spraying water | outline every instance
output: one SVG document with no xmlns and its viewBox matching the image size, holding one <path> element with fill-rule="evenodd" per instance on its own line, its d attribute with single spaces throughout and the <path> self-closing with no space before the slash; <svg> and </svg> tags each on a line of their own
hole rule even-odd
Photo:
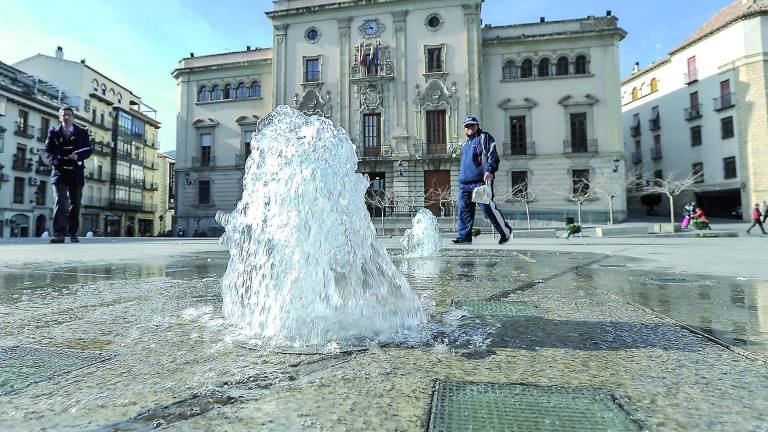
<svg viewBox="0 0 768 432">
<path fill-rule="evenodd" d="M 308 117 L 286 106 L 279 106 L 261 122 L 259 134 L 253 138 L 243 181 L 243 196 L 233 213 L 217 213 L 217 220 L 227 229 L 222 240 L 230 248 L 230 260 L 222 281 L 224 317 L 258 342 L 274 347 L 320 347 L 354 345 L 408 340 L 418 335 L 424 318 L 416 296 L 379 241 L 364 203 L 364 197 L 368 184 L 362 175 L 355 172 L 357 160 L 354 146 L 343 129 L 335 129 L 330 121 L 316 117 Z"/>
<path fill-rule="evenodd" d="M 407 229 L 401 241 L 403 248 L 403 255 L 407 257 L 422 257 L 435 256 L 439 254 L 440 248 L 439 232 L 437 218 L 427 209 L 423 208 L 418 211 L 412 222 L 414 227 Z"/>
</svg>

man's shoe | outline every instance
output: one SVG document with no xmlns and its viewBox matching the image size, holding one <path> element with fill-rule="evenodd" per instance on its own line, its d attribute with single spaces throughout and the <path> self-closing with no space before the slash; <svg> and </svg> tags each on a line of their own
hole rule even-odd
<svg viewBox="0 0 768 432">
<path fill-rule="evenodd" d="M 472 242 L 472 240 L 470 239 L 458 237 L 458 238 L 452 240 L 452 243 L 457 244 L 471 244 Z"/>
<path fill-rule="evenodd" d="M 510 236 L 506 236 L 499 239 L 498 244 L 501 245 L 505 244 L 506 243 L 510 240 Z"/>
<path fill-rule="evenodd" d="M 64 237 L 54 237 L 50 239 L 50 243 L 55 244 L 60 243 L 64 243 L 65 241 Z"/>
<path fill-rule="evenodd" d="M 79 237 L 78 239 L 77 235 L 73 235 L 71 236 L 70 237 L 70 242 L 73 243 L 78 243 L 79 241 Z M 63 240 L 62 241 L 63 243 Z"/>
</svg>

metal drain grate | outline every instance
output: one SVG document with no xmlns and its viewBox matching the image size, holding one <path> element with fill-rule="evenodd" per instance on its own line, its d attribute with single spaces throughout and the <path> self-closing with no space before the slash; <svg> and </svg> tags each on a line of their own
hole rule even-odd
<svg viewBox="0 0 768 432">
<path fill-rule="evenodd" d="M 487 316 L 529 315 L 533 315 L 538 314 L 537 308 L 529 303 L 522 301 L 486 300 L 479 299 L 477 300 L 455 299 L 451 303 L 454 308 L 466 310 L 472 315 Z"/>
<path fill-rule="evenodd" d="M 592 389 L 551 387 L 511 384 L 438 382 L 434 393 L 428 431 L 467 431 L 471 430 L 536 432 L 541 431 L 593 432 L 600 431 L 640 431 L 639 427 L 615 401 L 612 395 L 606 392 Z"/>
<path fill-rule="evenodd" d="M 111 357 L 102 353 L 30 346 L 9 346 L 0 348 L 0 395 L 12 393 L 27 386 L 107 360 Z"/>
</svg>

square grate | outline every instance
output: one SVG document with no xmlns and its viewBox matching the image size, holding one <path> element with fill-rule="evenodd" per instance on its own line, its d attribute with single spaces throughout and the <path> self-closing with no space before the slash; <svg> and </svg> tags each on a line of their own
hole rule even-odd
<svg viewBox="0 0 768 432">
<path fill-rule="evenodd" d="M 538 314 L 536 307 L 527 302 L 521 301 L 490 300 L 478 299 L 472 300 L 462 299 L 454 299 L 451 305 L 455 308 L 465 310 L 473 315 L 482 316 L 504 316 L 527 315 L 534 315 Z"/>
<path fill-rule="evenodd" d="M 439 381 L 434 393 L 428 430 L 433 432 L 442 431 L 501 431 L 516 432 L 561 431 L 565 432 L 640 431 L 639 427 L 615 401 L 610 393 L 594 389 L 551 387 L 515 384 L 467 383 Z"/>
<path fill-rule="evenodd" d="M 31 346 L 9 346 L 0 348 L 0 395 L 12 393 L 24 387 L 104 361 L 112 357 L 102 353 Z"/>
</svg>

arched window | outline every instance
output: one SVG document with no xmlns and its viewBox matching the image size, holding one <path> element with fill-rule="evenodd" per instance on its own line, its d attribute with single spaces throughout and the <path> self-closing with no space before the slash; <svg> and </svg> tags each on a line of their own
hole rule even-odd
<svg viewBox="0 0 768 432">
<path fill-rule="evenodd" d="M 107 89 L 105 84 L 102 84 L 100 89 L 101 95 L 106 96 Z"/>
<path fill-rule="evenodd" d="M 122 95 L 119 91 L 117 94 L 117 99 L 118 103 L 121 103 L 122 101 Z"/>
<path fill-rule="evenodd" d="M 522 62 L 521 69 L 521 78 L 531 78 L 533 75 L 533 64 L 532 60 L 528 59 L 527 59 Z"/>
<path fill-rule="evenodd" d="M 261 97 L 261 87 L 260 82 L 256 81 L 251 84 L 250 89 L 250 97 Z"/>
<path fill-rule="evenodd" d="M 208 102 L 210 99 L 210 94 L 208 88 L 205 86 L 201 86 L 198 92 L 198 96 L 197 98 L 198 102 Z"/>
<path fill-rule="evenodd" d="M 560 76 L 564 76 L 569 74 L 569 61 L 568 57 L 564 56 L 562 56 L 558 58 L 556 68 L 556 75 Z"/>
<path fill-rule="evenodd" d="M 237 85 L 236 96 L 236 98 L 240 99 L 241 98 L 247 98 L 248 96 L 248 89 L 245 84 L 242 82 Z"/>
<path fill-rule="evenodd" d="M 109 90 L 110 96 L 114 98 L 116 95 L 116 93 L 114 89 L 112 88 Z"/>
<path fill-rule="evenodd" d="M 640 97 L 646 96 L 648 93 L 648 86 L 646 83 L 642 83 L 640 87 L 639 94 Z"/>
<path fill-rule="evenodd" d="M 211 101 L 217 101 L 222 99 L 222 93 L 220 88 L 218 85 L 214 85 L 211 89 Z"/>
<path fill-rule="evenodd" d="M 575 63 L 575 74 L 586 74 L 588 73 L 587 66 L 587 60 L 586 56 L 582 55 L 581 55 L 576 58 Z"/>
<path fill-rule="evenodd" d="M 509 80 L 516 79 L 517 77 L 516 65 L 514 61 L 511 60 L 504 63 L 502 70 L 502 80 Z"/>
<path fill-rule="evenodd" d="M 639 97 L 637 86 L 632 89 L 632 101 L 634 101 L 638 99 Z"/>
<path fill-rule="evenodd" d="M 233 99 L 234 95 L 233 93 L 231 84 L 226 84 L 224 88 L 224 99 Z"/>
<path fill-rule="evenodd" d="M 550 74 L 550 59 L 545 57 L 540 60 L 538 66 L 538 76 L 541 77 L 548 77 Z"/>
<path fill-rule="evenodd" d="M 95 78 L 92 82 L 93 88 L 93 92 L 98 92 L 99 86 L 99 84 L 97 80 Z"/>
<path fill-rule="evenodd" d="M 658 80 L 654 78 L 651 81 L 651 92 L 653 93 L 658 91 Z"/>
</svg>

